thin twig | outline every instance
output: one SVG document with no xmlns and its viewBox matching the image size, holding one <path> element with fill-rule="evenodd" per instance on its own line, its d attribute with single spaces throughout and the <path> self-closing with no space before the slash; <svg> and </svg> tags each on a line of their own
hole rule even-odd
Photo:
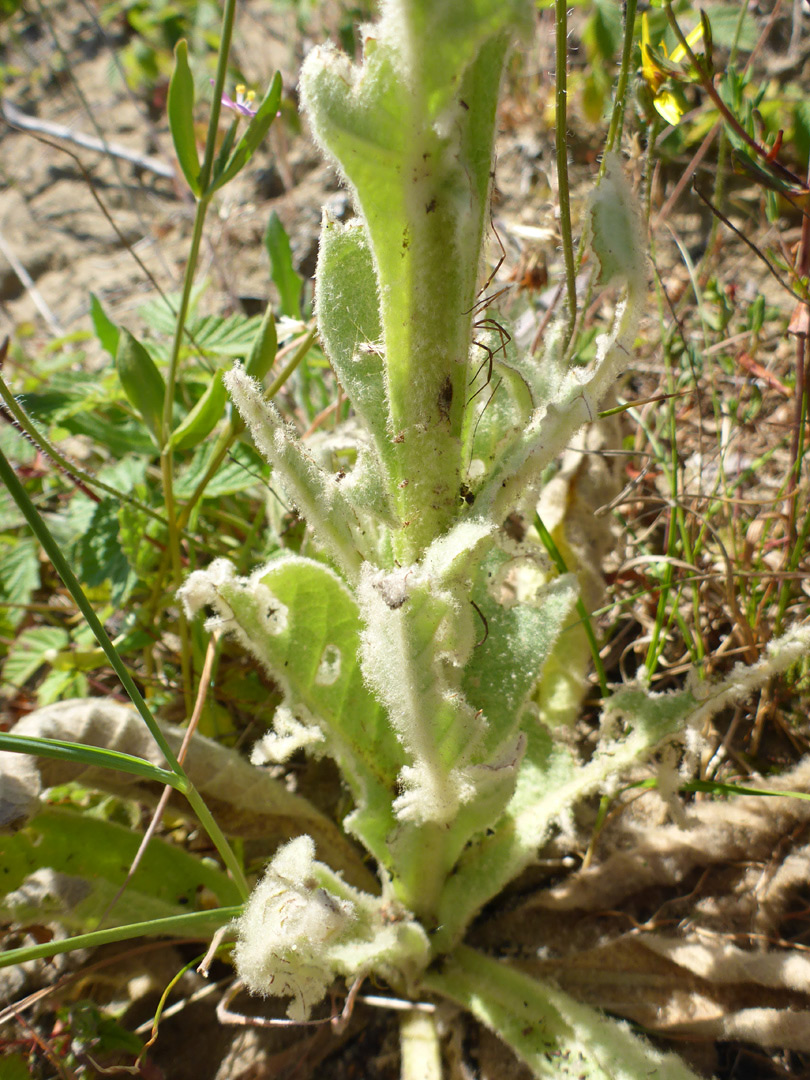
<svg viewBox="0 0 810 1080">
<path fill-rule="evenodd" d="M 70 142 L 83 148 L 121 159 L 166 179 L 174 180 L 176 176 L 175 170 L 162 160 L 149 155 L 145 155 L 116 143 L 112 143 L 94 136 L 74 131 L 68 126 L 29 115 L 18 109 L 7 100 L 0 98 L 0 113 L 8 123 L 19 129 L 50 136 L 54 138 Z"/>
<path fill-rule="evenodd" d="M 153 814 L 152 819 L 142 839 L 125 879 L 100 918 L 98 926 L 102 926 L 134 877 L 149 844 L 160 824 L 173 789 L 167 785 L 163 791 Z M 177 754 L 178 764 L 183 765 L 191 740 L 198 726 L 206 698 L 216 651 L 217 635 L 213 634 L 209 639 L 202 672 L 200 677 L 197 696 L 193 711 Z"/>
</svg>

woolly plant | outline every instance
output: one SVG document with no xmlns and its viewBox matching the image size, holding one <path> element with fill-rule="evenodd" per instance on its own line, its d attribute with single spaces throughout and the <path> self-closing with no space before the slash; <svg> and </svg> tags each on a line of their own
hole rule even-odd
<svg viewBox="0 0 810 1080">
<path fill-rule="evenodd" d="M 282 689 L 284 700 L 253 760 L 280 764 L 300 749 L 335 759 L 352 799 L 343 826 L 377 864 L 379 895 L 362 892 L 328 867 L 330 853 L 301 836 L 278 851 L 238 922 L 237 969 L 251 992 L 288 997 L 290 1018 L 306 1019 L 334 981 L 377 977 L 406 999 L 432 993 L 458 1002 L 501 1036 L 539 1077 L 684 1078 L 694 1075 L 676 1057 L 662 1054 L 622 1025 L 463 943 L 466 931 L 483 906 L 537 859 L 539 849 L 583 797 L 607 790 L 628 767 L 789 664 L 807 644 L 800 634 L 781 640 L 757 666 L 717 684 L 656 697 L 640 681 L 605 700 L 597 745 L 588 761 L 581 761 L 542 708 L 545 662 L 565 670 L 578 589 L 576 574 L 554 574 L 539 544 L 508 525 L 534 515 L 542 476 L 579 429 L 596 416 L 600 402 L 627 363 L 648 291 L 643 230 L 618 155 L 611 155 L 588 204 L 584 226 L 595 288 L 610 286 L 615 306 L 588 366 L 572 362 L 566 320 L 550 330 L 540 356 L 523 353 L 483 315 L 489 297 L 480 295 L 489 222 L 496 106 L 505 58 L 515 39 L 531 30 L 534 6 L 527 0 L 386 0 L 379 21 L 364 28 L 362 63 L 356 66 L 330 46 L 311 51 L 301 75 L 301 96 L 314 136 L 352 193 L 357 217 L 348 223 L 323 220 L 316 280 L 317 324 L 324 349 L 353 410 L 350 467 L 332 471 L 319 462 L 241 366 L 225 379 L 232 398 L 279 483 L 308 525 L 310 556 L 283 553 L 244 579 L 223 559 L 189 577 L 181 592 L 189 614 L 214 610 L 207 626 L 241 641 Z M 439 1046 L 433 1020 L 413 1011 L 403 1025 L 403 1076 L 439 1077 Z"/>
</svg>

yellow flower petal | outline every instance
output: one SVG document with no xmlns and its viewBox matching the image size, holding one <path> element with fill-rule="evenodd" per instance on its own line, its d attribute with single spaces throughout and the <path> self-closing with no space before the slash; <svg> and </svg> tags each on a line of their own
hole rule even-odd
<svg viewBox="0 0 810 1080">
<path fill-rule="evenodd" d="M 675 126 L 679 123 L 684 111 L 674 94 L 669 91 L 664 91 L 654 97 L 654 106 L 657 112 L 670 124 Z"/>
<path fill-rule="evenodd" d="M 703 38 L 703 24 L 701 22 L 692 30 L 686 38 L 687 43 L 691 49 Z M 686 52 L 682 45 L 678 44 L 673 50 L 670 59 L 674 62 L 681 62 L 686 56 Z"/>
</svg>

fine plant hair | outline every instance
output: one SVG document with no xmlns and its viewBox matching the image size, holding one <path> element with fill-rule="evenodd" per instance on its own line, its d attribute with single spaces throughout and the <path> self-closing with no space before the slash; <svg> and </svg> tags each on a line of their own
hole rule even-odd
<svg viewBox="0 0 810 1080">
<path fill-rule="evenodd" d="M 314 137 L 352 193 L 357 217 L 344 225 L 324 216 L 316 279 L 316 307 L 320 339 L 356 417 L 352 468 L 332 473 L 319 462 L 239 364 L 226 377 L 227 388 L 273 475 L 309 526 L 309 556 L 284 553 L 243 578 L 224 559 L 191 575 L 180 592 L 189 616 L 214 609 L 206 625 L 241 642 L 281 687 L 284 700 L 255 760 L 282 763 L 296 750 L 334 757 L 352 796 L 343 827 L 377 861 L 380 895 L 352 887 L 329 867 L 329 853 L 302 836 L 277 852 L 238 924 L 235 957 L 239 976 L 253 993 L 289 998 L 288 1016 L 305 1021 L 338 975 L 351 985 L 373 975 L 407 998 L 429 990 L 464 1005 L 508 1042 L 539 1076 L 687 1077 L 689 1069 L 561 993 L 463 945 L 466 930 L 483 906 L 536 859 L 540 847 L 585 795 L 613 790 L 622 772 L 669 740 L 685 736 L 692 751 L 705 718 L 748 694 L 803 653 L 809 635 L 799 630 L 774 643 L 759 661 L 711 685 L 696 680 L 677 693 L 653 694 L 641 679 L 604 700 L 598 745 L 582 762 L 540 705 L 546 661 L 566 664 L 567 635 L 578 597 L 577 576 L 551 572 L 538 541 L 508 535 L 507 521 L 532 516 L 545 469 L 595 415 L 629 358 L 649 288 L 644 232 L 618 153 L 608 153 L 582 222 L 594 289 L 611 289 L 615 305 L 588 367 L 572 362 L 572 307 L 549 329 L 540 356 L 522 355 L 479 292 L 488 227 L 495 109 L 504 60 L 512 43 L 532 25 L 529 3 L 387 0 L 377 23 L 363 29 L 363 61 L 356 66 L 331 46 L 312 50 L 301 73 L 301 97 Z M 403 1062 L 415 1065 L 403 1024 Z M 479 394 L 497 377 L 500 394 Z M 424 1075 L 439 1075 L 436 1053 Z M 585 687 L 572 694 L 575 711 Z"/>
<path fill-rule="evenodd" d="M 674 807 L 680 766 L 700 753 L 705 722 L 749 696 L 807 654 L 810 630 L 796 627 L 770 642 L 760 656 L 712 681 L 690 674 L 680 690 L 652 692 L 650 669 L 610 693 L 590 622 L 587 566 L 568 568 L 537 511 L 545 502 L 565 521 L 566 499 L 549 499 L 549 471 L 593 423 L 631 359 L 649 292 L 648 237 L 617 146 L 636 5 L 626 5 L 625 49 L 612 133 L 582 215 L 579 257 L 573 244 L 565 146 L 565 4 L 557 3 L 557 155 L 566 304 L 536 350 L 525 350 L 498 310 L 494 279 L 506 255 L 491 212 L 497 103 L 509 50 L 533 31 L 533 0 L 382 0 L 379 19 L 362 28 L 362 60 L 355 64 L 331 45 L 314 48 L 303 65 L 299 93 L 314 138 L 352 195 L 355 216 L 345 224 L 323 213 L 314 303 L 318 337 L 352 412 L 318 453 L 270 400 L 313 341 L 314 329 L 269 388 L 264 383 L 278 346 L 272 312 L 264 318 L 254 349 L 211 385 L 177 427 L 175 394 L 204 216 L 216 192 L 244 167 L 277 114 L 281 91 L 278 76 L 257 108 L 224 96 L 227 48 L 218 66 L 208 144 L 200 164 L 193 121 L 194 87 L 184 41 L 177 48 L 167 108 L 180 168 L 196 201 L 194 238 L 165 379 L 144 345 L 97 314 L 129 402 L 152 434 L 166 494 L 167 540 L 164 564 L 184 608 L 177 626 L 187 711 L 191 716 L 192 620 L 204 614 L 213 644 L 226 635 L 251 654 L 281 693 L 270 730 L 245 758 L 154 719 L 58 548 L 0 453 L 2 475 L 132 699 L 134 708 L 87 700 L 53 705 L 0 738 L 0 767 L 10 782 L 0 816 L 16 825 L 33 813 L 42 787 L 76 778 L 103 788 L 98 766 L 125 774 L 130 794 L 150 798 L 157 783 L 209 832 L 228 873 L 209 867 L 205 884 L 220 905 L 193 924 L 232 938 L 238 980 L 254 994 L 284 999 L 288 1022 L 308 1023 L 338 979 L 348 987 L 347 1013 L 365 979 L 382 983 L 401 999 L 402 1080 L 441 1080 L 441 1023 L 421 999 L 452 1001 L 496 1033 L 538 1077 L 590 1080 L 695 1080 L 690 1067 L 560 987 L 470 945 L 473 922 L 554 840 L 561 849 L 573 835 L 576 808 L 586 798 L 610 797 L 660 749 L 658 787 Z M 183 534 L 202 489 L 245 430 L 272 469 L 272 483 L 307 525 L 301 553 L 281 549 L 251 573 L 220 557 L 182 579 Z M 599 906 L 606 876 L 617 890 L 665 882 L 701 863 L 672 824 L 629 851 L 574 876 L 536 901 L 551 912 Z M 340 826 L 271 774 L 298 753 L 334 760 L 348 795 Z M 206 474 L 182 508 L 175 501 L 174 457 L 203 442 L 223 422 Z M 588 299 L 602 298 L 605 315 L 587 364 L 579 360 L 577 272 L 588 270 Z M 286 836 L 255 885 L 227 838 L 254 836 Z M 602 694 L 587 755 L 572 734 L 589 687 L 586 668 L 592 654 Z M 45 894 L 60 897 L 71 884 L 63 874 L 11 892 L 5 908 L 23 919 Z M 702 951 L 662 937 L 662 955 L 690 947 L 705 967 L 715 955 L 745 967 L 739 950 Z M 240 138 L 236 120 L 217 152 L 216 125 L 223 101 L 248 121 Z M 745 828 L 746 811 L 737 809 L 715 836 L 718 847 Z M 150 921 L 152 933 L 181 933 L 192 923 L 179 915 Z M 56 954 L 64 946 L 49 943 L 15 953 L 19 960 Z M 697 837 L 716 827 L 712 811 L 688 820 Z M 502 253 L 494 271 L 485 266 L 492 231 Z M 799 872 L 789 865 L 775 889 L 783 897 Z M 761 983 L 771 978 L 769 963 L 748 966 Z M 76 947 L 115 939 L 84 934 Z M 594 513 L 582 536 L 603 528 Z M 225 808 L 218 823 L 204 799 Z M 142 719 L 156 743 L 145 747 Z"/>
</svg>

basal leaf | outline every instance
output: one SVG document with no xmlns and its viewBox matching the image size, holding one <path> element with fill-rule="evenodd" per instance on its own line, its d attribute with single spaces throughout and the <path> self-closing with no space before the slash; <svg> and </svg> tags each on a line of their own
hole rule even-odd
<svg viewBox="0 0 810 1080">
<path fill-rule="evenodd" d="M 697 1080 L 696 1074 L 674 1055 L 659 1052 L 634 1033 L 629 1025 L 610 1019 L 596 1010 L 575 1000 L 551 983 L 543 983 L 499 960 L 485 956 L 467 947 L 461 947 L 426 979 L 426 985 L 462 1005 L 511 1046 L 539 1080 L 622 1080 L 626 1078 L 647 1077 L 659 1080 Z"/>
<path fill-rule="evenodd" d="M 64 925 L 75 931 L 92 929 L 123 882 L 142 838 L 123 826 L 72 810 L 52 807 L 41 812 L 12 836 L 0 836 L 0 870 L 5 898 L 0 904 L 5 917 L 23 922 L 57 916 Z M 181 849 L 155 837 L 150 843 L 139 866 L 114 910 L 114 920 L 117 925 L 194 910 L 207 892 L 223 904 L 239 903 L 239 892 L 225 873 Z"/>
<path fill-rule="evenodd" d="M 383 839 L 393 825 L 391 802 L 403 756 L 383 709 L 365 685 L 357 657 L 361 624 L 356 603 L 344 584 L 326 565 L 289 555 L 275 560 L 248 579 L 235 578 L 231 564 L 219 559 L 209 571 L 193 573 L 180 593 L 190 612 L 213 606 L 223 630 L 232 632 L 284 689 L 286 716 L 304 728 L 311 726 L 323 737 L 325 750 L 337 760 L 359 807 L 347 822 L 384 864 L 389 860 Z"/>
</svg>

